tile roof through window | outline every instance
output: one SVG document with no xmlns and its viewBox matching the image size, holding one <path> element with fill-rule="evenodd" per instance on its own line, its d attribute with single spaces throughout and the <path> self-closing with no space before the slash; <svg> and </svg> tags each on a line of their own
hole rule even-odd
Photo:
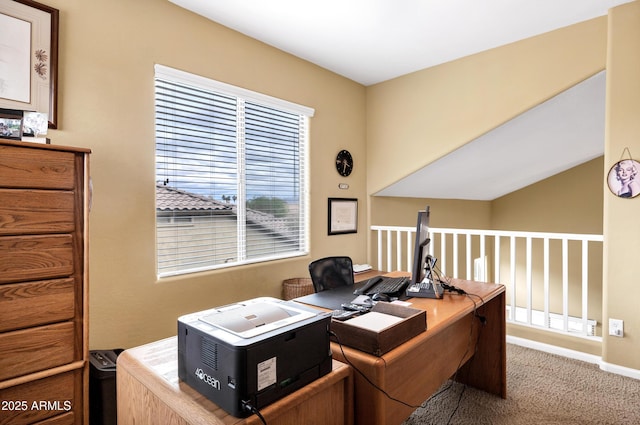
<svg viewBox="0 0 640 425">
<path fill-rule="evenodd" d="M 207 197 L 157 184 L 156 187 L 156 208 L 160 211 L 222 211 L 226 210 L 232 212 L 232 205 L 217 201 Z"/>
<path fill-rule="evenodd" d="M 232 214 L 236 215 L 236 205 L 219 202 L 208 197 L 177 189 L 168 187 L 161 184 L 156 184 L 156 209 L 163 212 L 178 211 L 204 212 L 209 213 L 213 211 L 220 213 Z M 274 215 L 251 209 L 247 209 L 246 213 L 247 221 L 257 225 L 263 229 L 284 238 L 295 240 L 297 236 L 297 229 L 293 229 L 288 226 L 288 220 L 274 216 Z"/>
</svg>

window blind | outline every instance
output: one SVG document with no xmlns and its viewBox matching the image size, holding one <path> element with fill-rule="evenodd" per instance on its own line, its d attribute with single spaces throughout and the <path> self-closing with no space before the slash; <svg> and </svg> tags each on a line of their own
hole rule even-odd
<svg viewBox="0 0 640 425">
<path fill-rule="evenodd" d="M 307 254 L 308 250 L 308 196 L 306 172 L 306 150 L 309 115 L 314 110 L 241 89 L 227 90 L 227 85 L 156 65 L 155 90 L 157 267 L 159 277 Z"/>
</svg>

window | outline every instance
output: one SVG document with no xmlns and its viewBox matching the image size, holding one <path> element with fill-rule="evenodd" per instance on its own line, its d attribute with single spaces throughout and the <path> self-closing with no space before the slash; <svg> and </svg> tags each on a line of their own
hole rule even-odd
<svg viewBox="0 0 640 425">
<path fill-rule="evenodd" d="M 309 118 L 314 115 L 312 109 L 156 64 L 155 73 L 156 188 L 156 210 L 157 266 L 160 277 L 308 254 L 307 138 Z"/>
</svg>

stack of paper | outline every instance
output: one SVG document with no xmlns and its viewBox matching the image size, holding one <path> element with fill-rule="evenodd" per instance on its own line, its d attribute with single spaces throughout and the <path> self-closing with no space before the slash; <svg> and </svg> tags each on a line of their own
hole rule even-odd
<svg viewBox="0 0 640 425">
<path fill-rule="evenodd" d="M 351 319 L 346 322 L 348 324 L 376 332 L 379 332 L 403 320 L 404 318 L 387 314 L 375 312 L 370 312 Z"/>
</svg>

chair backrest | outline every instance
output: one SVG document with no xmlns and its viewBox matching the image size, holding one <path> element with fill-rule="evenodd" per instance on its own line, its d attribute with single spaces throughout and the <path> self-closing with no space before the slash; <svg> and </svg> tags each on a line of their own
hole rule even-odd
<svg viewBox="0 0 640 425">
<path fill-rule="evenodd" d="M 320 292 L 324 290 L 342 286 L 354 284 L 353 267 L 352 261 L 350 257 L 342 256 L 333 256 L 315 260 L 309 264 L 309 272 L 311 277 L 315 292 Z"/>
</svg>

